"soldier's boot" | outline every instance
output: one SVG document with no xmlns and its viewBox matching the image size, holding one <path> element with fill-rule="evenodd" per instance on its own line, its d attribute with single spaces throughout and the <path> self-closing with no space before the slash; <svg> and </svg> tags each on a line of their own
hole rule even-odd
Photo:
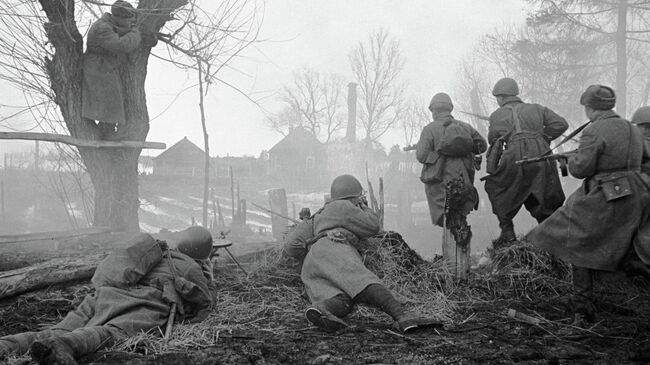
<svg viewBox="0 0 650 365">
<path fill-rule="evenodd" d="M 105 326 L 95 326 L 78 328 L 71 332 L 41 340 L 35 341 L 30 347 L 30 353 L 34 361 L 40 364 L 48 364 L 65 365 L 76 364 L 76 359 L 95 352 L 100 349 L 113 345 L 119 331 Z"/>
<path fill-rule="evenodd" d="M 501 245 L 506 245 L 506 244 L 516 240 L 516 236 L 514 230 L 514 224 L 511 218 L 504 217 L 498 217 L 499 225 L 501 229 L 501 233 L 499 237 L 495 240 Z"/>
<path fill-rule="evenodd" d="M 347 294 L 339 294 L 340 295 L 315 303 L 305 311 L 305 316 L 311 323 L 327 332 L 334 332 L 348 327 L 347 323 L 340 318 L 343 317 L 350 313 L 353 307 L 352 299 Z"/>
<path fill-rule="evenodd" d="M 573 266 L 573 276 L 572 280 L 574 292 L 569 302 L 569 311 L 574 317 L 574 322 L 580 322 L 583 320 L 592 323 L 595 319 L 595 307 L 593 301 L 593 275 L 592 270 L 583 267 Z"/>
<path fill-rule="evenodd" d="M 412 312 L 406 310 L 400 302 L 396 300 L 392 293 L 384 286 L 378 284 L 371 284 L 355 297 L 357 301 L 372 305 L 377 307 L 392 317 L 394 321 L 393 327 L 402 332 L 406 332 L 417 328 L 435 326 L 441 325 L 441 323 L 435 319 L 427 318 Z"/>
<path fill-rule="evenodd" d="M 47 338 L 59 334 L 69 332 L 65 330 L 52 330 L 48 329 L 43 331 L 35 332 L 31 331 L 0 337 L 0 353 L 13 354 L 20 356 L 28 352 L 30 346 L 35 340 Z"/>
</svg>

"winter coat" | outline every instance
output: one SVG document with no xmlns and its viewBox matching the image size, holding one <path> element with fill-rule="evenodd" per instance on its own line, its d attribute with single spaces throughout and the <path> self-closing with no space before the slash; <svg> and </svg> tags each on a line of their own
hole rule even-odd
<svg viewBox="0 0 650 365">
<path fill-rule="evenodd" d="M 650 177 L 640 172 L 640 165 L 650 154 L 644 142 L 644 137 L 637 127 L 608 110 L 600 112 L 590 125 L 583 131 L 577 153 L 569 158 L 569 171 L 573 176 L 584 179 L 582 186 L 569 197 L 566 204 L 528 234 L 527 239 L 535 245 L 579 267 L 601 270 L 615 270 L 630 248 L 634 247 L 638 255 L 645 264 L 650 264 L 650 223 L 647 218 L 650 213 Z"/>
<path fill-rule="evenodd" d="M 474 154 L 484 153 L 487 147 L 485 139 L 469 124 L 456 120 L 448 113 L 438 114 L 435 120 L 424 127 L 416 148 L 416 158 L 423 166 L 421 179 L 426 175 L 438 177 L 433 180 L 425 183 L 425 193 L 427 198 L 432 224 L 442 225 L 442 218 L 444 214 L 445 196 L 445 186 L 448 181 L 458 178 L 462 178 L 466 186 L 469 186 L 466 203 L 461 209 L 468 214 L 472 209 L 476 209 L 478 202 L 478 194 L 473 185 L 475 173 L 474 162 Z M 458 123 L 470 134 L 474 142 L 474 153 L 463 157 L 454 157 L 441 155 L 438 150 L 445 128 L 445 124 L 451 121 Z"/>
<path fill-rule="evenodd" d="M 288 235 L 284 248 L 286 253 L 298 259 L 304 258 L 301 275 L 308 296 L 312 303 L 322 301 L 343 293 L 353 298 L 371 284 L 381 284 L 380 280 L 376 275 L 366 268 L 355 245 L 361 240 L 366 239 L 378 233 L 380 229 L 378 217 L 368 208 L 353 204 L 350 200 L 336 200 L 328 203 L 310 219 L 303 221 Z"/>
<path fill-rule="evenodd" d="M 127 61 L 127 54 L 137 48 L 141 39 L 140 33 L 137 28 L 129 29 L 119 28 L 113 23 L 111 14 L 106 13 L 92 25 L 88 33 L 87 46 L 83 62 L 82 109 L 82 116 L 86 118 L 107 123 L 118 124 L 125 124 L 124 100 L 119 72 L 119 67 Z"/>
<path fill-rule="evenodd" d="M 563 204 L 565 197 L 560 183 L 558 171 L 555 161 L 548 161 L 517 166 L 515 161 L 528 157 L 536 157 L 542 155 L 550 150 L 549 142 L 560 136 L 568 127 L 567 121 L 548 108 L 537 104 L 524 103 L 517 97 L 511 96 L 506 99 L 504 105 L 491 114 L 489 118 L 489 126 L 488 141 L 492 146 L 499 137 L 506 135 L 515 129 L 515 125 L 513 117 L 513 107 L 519 115 L 521 133 L 513 133 L 507 141 L 507 147 L 504 151 L 497 169 L 494 174 L 486 176 L 485 189 L 491 202 L 494 214 L 500 217 L 506 217 L 510 213 L 520 208 L 530 195 L 534 196 L 540 204 L 539 211 L 533 214 L 537 218 L 548 216 Z"/>
<path fill-rule="evenodd" d="M 80 327 L 107 326 L 118 328 L 123 334 L 130 336 L 165 325 L 169 316 L 171 302 L 177 302 L 178 319 L 188 318 L 201 319 L 208 315 L 212 301 L 209 288 L 211 281 L 205 277 L 199 264 L 188 256 L 176 251 L 166 251 L 160 261 L 134 286 L 123 288 L 104 286 L 96 288 L 95 293 L 86 296 L 83 302 L 52 329 L 73 330 Z M 170 264 L 170 257 L 174 267 L 175 279 Z"/>
</svg>

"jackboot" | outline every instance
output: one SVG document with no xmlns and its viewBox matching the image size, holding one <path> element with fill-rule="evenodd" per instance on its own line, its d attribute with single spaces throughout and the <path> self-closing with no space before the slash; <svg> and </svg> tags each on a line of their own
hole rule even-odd
<svg viewBox="0 0 650 365">
<path fill-rule="evenodd" d="M 350 313 L 353 307 L 352 299 L 347 294 L 340 294 L 334 297 L 315 303 L 305 311 L 305 316 L 311 323 L 327 332 L 335 332 L 347 327 L 349 325 L 340 318 L 343 317 Z"/>
<path fill-rule="evenodd" d="M 572 284 L 573 282 L 574 293 L 569 302 L 569 311 L 574 315 L 576 323 L 583 319 L 591 324 L 595 319 L 595 309 L 593 295 L 593 273 L 591 269 L 580 267 L 574 265 L 572 270 L 573 272 Z"/>
<path fill-rule="evenodd" d="M 406 314 L 406 311 L 401 303 L 397 301 L 391 292 L 384 286 L 380 284 L 372 284 L 367 287 L 354 298 L 354 300 L 360 302 L 374 306 L 378 308 L 392 317 L 396 321 L 404 315 Z"/>
<path fill-rule="evenodd" d="M 512 218 L 502 217 L 498 217 L 499 225 L 501 229 L 501 233 L 499 237 L 498 237 L 496 241 L 499 242 L 500 246 L 511 242 L 516 240 L 516 236 L 514 230 L 514 224 Z"/>
<path fill-rule="evenodd" d="M 113 345 L 119 333 L 118 329 L 105 326 L 96 326 L 92 327 L 84 327 L 76 329 L 74 331 L 42 340 L 35 341 L 30 347 L 30 352 L 33 359 L 41 364 L 56 364 L 63 365 L 76 364 L 76 359 L 95 352 L 100 349 Z"/>
</svg>

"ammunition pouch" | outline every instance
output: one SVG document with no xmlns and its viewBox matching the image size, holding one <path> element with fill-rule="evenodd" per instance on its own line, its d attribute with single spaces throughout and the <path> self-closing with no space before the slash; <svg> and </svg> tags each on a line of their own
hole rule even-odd
<svg viewBox="0 0 650 365">
<path fill-rule="evenodd" d="M 498 169 L 500 160 L 504 150 L 506 138 L 506 136 L 502 136 L 497 139 L 494 143 L 490 145 L 488 150 L 486 154 L 486 172 L 491 175 L 496 173 Z"/>
<path fill-rule="evenodd" d="M 633 193 L 627 172 L 623 172 L 619 173 L 613 173 L 605 177 L 600 177 L 596 178 L 597 181 L 603 192 L 606 201 L 613 201 L 633 194 Z"/>
</svg>

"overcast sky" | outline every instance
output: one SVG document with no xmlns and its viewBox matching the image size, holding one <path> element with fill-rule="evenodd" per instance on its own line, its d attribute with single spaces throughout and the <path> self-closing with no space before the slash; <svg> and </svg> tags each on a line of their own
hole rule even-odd
<svg viewBox="0 0 650 365">
<path fill-rule="evenodd" d="M 260 39 L 268 40 L 257 44 L 245 52 L 246 57 L 232 65 L 234 69 L 221 75 L 229 82 L 257 97 L 267 96 L 260 108 L 226 85 L 213 85 L 206 100 L 211 155 L 259 155 L 260 151 L 271 148 L 282 136 L 265 125 L 266 113 L 279 111 L 282 107 L 274 95 L 282 86 L 291 82 L 291 72 L 306 66 L 321 72 L 341 74 L 352 81 L 348 56 L 353 47 L 374 31 L 383 28 L 400 41 L 403 55 L 406 61 L 402 79 L 408 86 L 408 94 L 426 101 L 436 92 L 447 91 L 454 97 L 455 74 L 460 60 L 468 54 L 481 36 L 504 24 L 521 23 L 526 19 L 523 0 L 401 0 L 266 0 Z M 180 90 L 196 83 L 196 76 L 152 60 L 147 82 L 148 107 L 152 120 L 148 140 L 164 142 L 169 146 L 186 136 L 201 147 L 203 142 L 199 116 L 197 91 L 195 87 L 178 95 Z M 388 136 L 383 142 L 386 147 L 401 142 L 400 138 Z M 10 93 L 5 85 L 0 84 L 2 96 Z M 142 154 L 156 155 L 161 151 L 149 150 Z M 6 116 L 7 111 L 0 109 L 0 117 Z M 0 152 L 11 148 L 6 145 L 0 148 Z"/>
</svg>

